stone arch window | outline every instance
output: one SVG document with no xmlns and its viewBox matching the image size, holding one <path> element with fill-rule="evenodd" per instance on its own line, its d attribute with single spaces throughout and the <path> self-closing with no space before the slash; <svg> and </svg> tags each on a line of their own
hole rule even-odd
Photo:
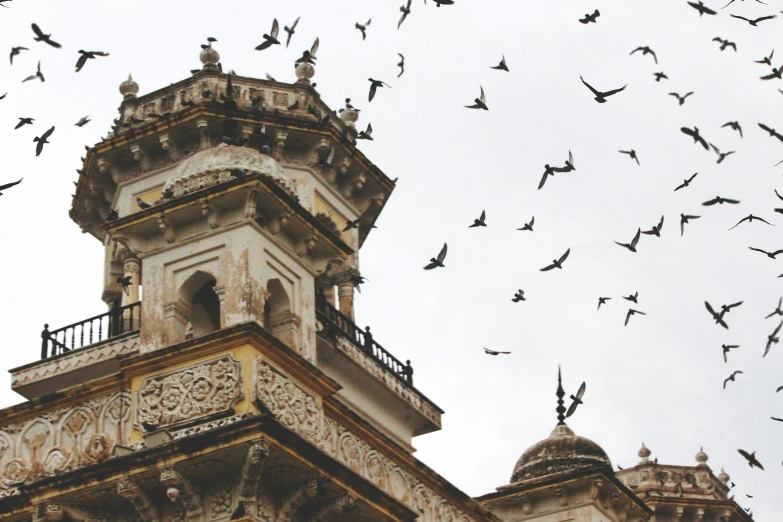
<svg viewBox="0 0 783 522">
<path fill-rule="evenodd" d="M 298 351 L 299 347 L 299 336 L 300 318 L 293 312 L 290 298 L 286 289 L 278 278 L 268 280 L 267 289 L 268 294 L 264 307 L 264 327 L 273 335 L 293 349 Z"/>
<path fill-rule="evenodd" d="M 187 337 L 197 337 L 221 329 L 221 306 L 219 297 L 215 290 L 216 278 L 207 272 L 197 271 L 189 277 L 181 287 L 179 293 L 180 302 L 185 305 L 187 320 L 191 325 Z"/>
</svg>

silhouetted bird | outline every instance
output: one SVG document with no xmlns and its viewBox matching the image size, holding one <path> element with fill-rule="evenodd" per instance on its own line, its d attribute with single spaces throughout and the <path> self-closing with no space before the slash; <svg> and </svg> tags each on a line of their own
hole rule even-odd
<svg viewBox="0 0 783 522">
<path fill-rule="evenodd" d="M 50 39 L 51 34 L 44 34 L 36 23 L 32 23 L 31 27 L 35 34 L 34 40 L 39 42 L 43 41 L 53 47 L 57 48 L 61 48 L 60 44 Z"/>
<path fill-rule="evenodd" d="M 360 139 L 374 141 L 372 137 L 372 133 L 373 131 L 372 127 L 370 123 L 368 123 L 367 129 L 364 131 L 360 131 L 358 134 L 356 139 Z"/>
<path fill-rule="evenodd" d="M 661 79 L 669 79 L 667 75 L 663 72 L 656 72 L 658 73 L 654 73 L 655 79 L 656 77 L 656 82 L 660 82 Z"/>
<path fill-rule="evenodd" d="M 357 22 L 354 27 L 359 30 L 362 34 L 362 39 L 365 40 L 366 38 L 366 32 L 367 26 L 369 26 L 371 22 L 370 18 L 365 24 L 361 24 Z"/>
<path fill-rule="evenodd" d="M 368 100 L 371 101 L 375 97 L 376 91 L 378 87 L 387 87 L 391 88 L 391 86 L 382 81 L 371 79 L 373 78 L 367 78 L 371 83 Z"/>
<path fill-rule="evenodd" d="M 688 187 L 693 179 L 695 178 L 698 173 L 694 173 L 689 179 L 685 179 L 683 183 L 673 190 L 676 191 L 684 187 Z"/>
<path fill-rule="evenodd" d="M 606 302 L 612 298 L 608 297 L 599 297 L 598 305 L 597 310 L 600 310 L 600 308 L 602 304 L 606 304 Z"/>
<path fill-rule="evenodd" d="M 268 48 L 274 45 L 279 45 L 280 43 L 277 39 L 279 32 L 279 26 L 278 21 L 274 18 L 272 28 L 270 34 L 263 34 L 264 42 L 255 47 L 256 50 L 263 50 Z"/>
<path fill-rule="evenodd" d="M 664 216 L 662 215 L 661 219 L 658 225 L 654 225 L 651 230 L 647 231 L 642 231 L 642 234 L 651 235 L 655 235 L 656 237 L 660 237 L 660 233 L 664 222 Z"/>
<path fill-rule="evenodd" d="M 718 148 L 718 147 L 713 144 L 709 144 L 718 156 L 717 164 L 718 163 L 719 164 L 728 156 L 735 153 L 735 151 L 730 151 L 726 153 L 721 153 L 721 152 Z"/>
<path fill-rule="evenodd" d="M 49 129 L 40 137 L 35 137 L 33 141 L 37 142 L 36 151 L 36 156 L 40 155 L 43 149 L 44 144 L 49 143 L 48 139 L 56 128 L 54 126 Z"/>
<path fill-rule="evenodd" d="M 639 292 L 637 290 L 634 295 L 624 296 L 623 299 L 633 302 L 638 304 L 638 296 Z"/>
<path fill-rule="evenodd" d="M 627 151 L 621 150 L 618 152 L 629 155 L 631 159 L 635 160 L 637 163 L 637 165 L 640 165 L 638 157 L 636 151 L 633 149 L 629 150 L 631 151 Z"/>
<path fill-rule="evenodd" d="M 755 455 L 755 451 L 751 453 L 749 453 L 739 448 L 738 451 L 748 462 L 751 468 L 755 466 L 763 470 L 764 469 L 760 462 L 756 459 Z"/>
<path fill-rule="evenodd" d="M 402 14 L 398 22 L 397 30 L 398 29 L 399 29 L 401 25 L 410 13 L 411 11 L 411 6 L 412 0 L 407 0 L 407 5 L 404 4 L 404 5 L 400 7 L 400 12 L 401 10 Z M 364 32 L 363 30 L 363 34 L 364 36 Z M 368 24 L 366 25 L 369 25 L 369 21 Z"/>
<path fill-rule="evenodd" d="M 246 517 L 246 513 L 244 505 L 244 502 L 240 500 L 238 506 L 232 513 L 230 520 L 237 520 L 241 518 Z"/>
<path fill-rule="evenodd" d="M 490 68 L 498 70 L 503 70 L 509 72 L 509 70 L 506 64 L 504 55 L 502 55 L 502 59 L 497 66 L 491 66 Z"/>
<path fill-rule="evenodd" d="M 19 181 L 6 184 L 2 185 L 0 185 L 0 196 L 3 196 L 2 191 L 13 187 L 21 183 L 23 179 L 22 177 Z"/>
<path fill-rule="evenodd" d="M 768 132 L 770 137 L 774 137 L 783 142 L 783 135 L 780 134 L 775 131 L 776 130 L 764 124 L 758 122 L 758 126 L 764 130 Z"/>
<path fill-rule="evenodd" d="M 526 300 L 524 297 L 524 291 L 520 289 L 515 293 L 515 294 L 513 298 L 512 299 L 513 302 L 518 302 Z"/>
<path fill-rule="evenodd" d="M 735 382 L 736 375 L 745 373 L 741 371 L 734 371 L 729 377 L 725 379 L 723 385 L 723 389 L 727 388 L 726 387 L 726 384 L 730 381 Z"/>
<path fill-rule="evenodd" d="M 122 288 L 127 297 L 128 295 L 129 297 L 129 286 L 131 283 L 132 276 L 128 276 L 122 277 L 124 276 L 120 276 L 116 279 L 117 283 L 122 285 Z"/>
<path fill-rule="evenodd" d="M 726 364 L 727 360 L 727 356 L 728 352 L 732 349 L 738 348 L 740 346 L 738 345 L 727 345 L 723 344 L 722 347 L 724 361 Z"/>
<path fill-rule="evenodd" d="M 772 345 L 773 344 L 777 344 L 781 340 L 777 336 L 783 326 L 783 319 L 781 322 L 769 336 L 768 336 L 766 345 L 765 350 L 762 357 L 765 357 L 768 353 Z"/>
<path fill-rule="evenodd" d="M 558 259 L 553 260 L 551 264 L 539 270 L 542 271 L 547 271 L 551 270 L 555 268 L 562 269 L 562 264 L 568 257 L 570 253 L 570 248 Z"/>
<path fill-rule="evenodd" d="M 766 254 L 769 258 L 774 259 L 776 259 L 776 256 L 782 253 L 783 253 L 783 249 L 772 252 L 770 252 L 760 249 L 753 247 L 749 247 L 749 249 L 755 251 L 760 252 Z"/>
<path fill-rule="evenodd" d="M 139 197 L 137 197 L 136 201 L 139 208 L 143 210 L 146 209 L 151 208 L 152 205 L 151 205 L 143 200 Z"/>
<path fill-rule="evenodd" d="M 583 19 L 579 19 L 579 22 L 583 24 L 587 24 L 591 22 L 593 23 L 597 23 L 597 17 L 601 16 L 600 15 L 600 13 L 597 8 L 592 15 L 588 13 L 587 13 Z"/>
<path fill-rule="evenodd" d="M 640 228 L 639 228 L 631 243 L 627 244 L 622 243 L 615 241 L 615 243 L 630 250 L 632 252 L 637 252 L 636 247 L 637 244 L 639 240 L 641 231 Z"/>
<path fill-rule="evenodd" d="M 10 63 L 12 66 L 14 56 L 16 56 L 20 54 L 22 50 L 29 50 L 28 48 L 24 47 L 12 47 L 12 49 L 10 55 Z"/>
<path fill-rule="evenodd" d="M 426 270 L 430 270 L 436 267 L 446 267 L 443 263 L 447 253 L 447 245 L 445 242 L 444 245 L 436 258 L 431 258 L 430 263 L 423 268 Z"/>
<path fill-rule="evenodd" d="M 524 225 L 523 226 L 522 228 L 518 228 L 517 230 L 526 231 L 533 231 L 534 220 L 534 216 L 533 215 L 530 222 Z"/>
<path fill-rule="evenodd" d="M 751 214 L 743 218 L 735 225 L 728 230 L 731 230 L 735 228 L 740 224 L 746 221 L 751 222 L 754 220 L 760 221 L 772 226 L 775 226 L 760 217 L 758 217 Z"/>
<path fill-rule="evenodd" d="M 485 354 L 496 356 L 500 354 L 509 354 L 512 352 L 504 351 L 496 351 L 488 349 L 485 347 L 483 347 Z"/>
<path fill-rule="evenodd" d="M 783 316 L 783 297 L 781 297 L 777 306 L 775 310 L 771 313 L 764 318 L 767 319 L 776 315 L 780 315 Z"/>
<path fill-rule="evenodd" d="M 716 195 L 716 197 L 701 204 L 704 206 L 711 206 L 717 204 L 722 204 L 726 203 L 731 204 L 739 204 L 740 202 L 739 200 L 735 200 L 721 197 Z"/>
<path fill-rule="evenodd" d="M 630 316 L 637 314 L 646 315 L 645 313 L 637 310 L 631 309 L 629 309 L 625 320 L 624 326 L 627 326 L 628 322 L 629 322 Z"/>
<path fill-rule="evenodd" d="M 478 219 L 474 219 L 474 223 L 473 224 L 468 227 L 470 228 L 477 227 L 482 226 L 480 227 L 485 227 L 487 226 L 485 222 L 485 211 L 482 211 L 482 213 Z"/>
<path fill-rule="evenodd" d="M 284 26 L 284 31 L 288 34 L 286 42 L 286 48 L 288 48 L 290 42 L 292 37 L 295 32 L 295 29 L 301 17 L 297 17 L 297 18 L 290 28 L 288 26 Z"/>
<path fill-rule="evenodd" d="M 113 221 L 117 219 L 118 219 L 119 216 L 117 211 L 113 209 L 109 212 L 109 213 L 106 218 L 106 221 Z"/>
<path fill-rule="evenodd" d="M 576 395 L 570 395 L 570 399 L 573 401 L 568 410 L 566 414 L 566 418 L 570 417 L 575 411 L 579 404 L 583 404 L 582 398 L 585 392 L 586 388 L 586 384 L 587 383 L 583 382 L 578 390 Z"/>
<path fill-rule="evenodd" d="M 738 121 L 734 121 L 732 122 L 728 122 L 722 125 L 721 128 L 727 127 L 727 126 L 734 130 L 739 132 L 740 136 L 743 137 L 742 129 Z"/>
<path fill-rule="evenodd" d="M 482 87 L 480 85 L 480 97 L 475 99 L 474 100 L 474 105 L 468 106 L 464 106 L 467 108 L 489 110 L 486 104 L 485 95 Z"/>
<path fill-rule="evenodd" d="M 687 98 L 688 97 L 693 94 L 695 93 L 693 92 L 689 92 L 683 96 L 681 96 L 677 93 L 672 92 L 668 94 L 677 98 L 679 102 L 679 105 L 682 106 Z"/>
<path fill-rule="evenodd" d="M 756 27 L 759 22 L 776 18 L 776 15 L 769 15 L 757 18 L 752 20 L 738 15 L 730 14 L 730 16 L 748 22 L 750 25 Z"/>
<path fill-rule="evenodd" d="M 612 90 L 605 92 L 600 92 L 595 89 L 590 85 L 580 76 L 580 79 L 584 85 L 588 87 L 595 96 L 594 100 L 600 103 L 605 103 L 607 97 L 615 94 L 624 90 L 627 86 L 627 84 L 621 88 Z"/>
<path fill-rule="evenodd" d="M 643 55 L 651 54 L 652 55 L 654 59 L 656 64 L 658 63 L 657 61 L 657 57 L 655 53 L 650 47 L 644 46 L 639 46 L 629 54 L 631 55 L 638 51 L 642 51 Z"/>
<path fill-rule="evenodd" d="M 717 12 L 705 6 L 702 0 L 699 0 L 698 3 L 688 1 L 690 2 L 687 3 L 695 9 L 699 11 L 700 17 L 705 14 L 712 15 L 716 15 Z"/>
<path fill-rule="evenodd" d="M 18 122 L 14 129 L 18 129 L 25 125 L 32 125 L 34 120 L 34 118 L 30 118 L 20 117 Z"/>
<path fill-rule="evenodd" d="M 75 126 L 82 127 L 91 121 L 88 115 L 84 117 L 80 118 L 78 122 L 75 125 Z"/>
<path fill-rule="evenodd" d="M 699 143 L 703 146 L 705 150 L 709 150 L 708 143 L 701 136 L 697 127 L 692 130 L 683 126 L 680 131 L 689 136 L 693 137 L 694 143 Z"/>
<path fill-rule="evenodd" d="M 735 51 L 736 53 L 737 49 L 736 43 L 725 40 L 719 37 L 716 37 L 711 40 L 713 41 L 717 41 L 721 44 L 720 46 L 720 50 L 724 52 L 727 47 L 732 47 Z"/>
<path fill-rule="evenodd" d="M 722 326 L 727 329 L 729 328 L 727 324 L 723 321 L 723 312 L 719 313 L 715 312 L 715 311 L 709 303 L 709 302 L 705 301 L 705 306 L 708 311 L 712 316 L 716 324 L 720 324 Z"/>
<path fill-rule="evenodd" d="M 37 66 L 37 72 L 33 75 L 31 75 L 22 80 L 22 83 L 32 80 L 36 79 L 36 78 L 40 80 L 41 82 L 45 82 L 45 78 L 41 71 L 41 63 L 39 59 Z"/>
<path fill-rule="evenodd" d="M 76 73 L 80 71 L 86 63 L 88 59 L 95 59 L 96 56 L 103 56 L 101 57 L 109 56 L 109 53 L 107 53 L 96 51 L 89 51 L 79 50 L 78 53 L 82 55 L 79 57 L 75 66 Z"/>
</svg>

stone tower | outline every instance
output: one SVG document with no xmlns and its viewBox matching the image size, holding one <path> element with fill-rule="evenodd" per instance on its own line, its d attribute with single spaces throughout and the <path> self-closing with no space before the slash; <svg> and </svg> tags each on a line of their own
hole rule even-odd
<svg viewBox="0 0 783 522">
<path fill-rule="evenodd" d="M 132 77 L 120 85 L 122 101 L 114 130 L 86 153 L 72 204 L 71 218 L 105 246 L 104 300 L 110 311 L 62 328 L 43 328 L 40 360 L 12 370 L 12 388 L 29 400 L 0 412 L 0 521 L 134 521 L 388 521 L 463 522 L 499 519 L 413 457 L 412 437 L 440 429 L 441 410 L 413 385 L 413 372 L 353 322 L 353 291 L 359 276 L 358 252 L 395 185 L 355 147 L 357 111 L 348 105 L 337 117 L 322 101 L 312 85 L 316 46 L 297 63 L 295 84 L 223 74 L 217 67 L 219 54 L 210 44 L 200 53 L 203 66 L 189 78 L 140 97 Z"/>
</svg>

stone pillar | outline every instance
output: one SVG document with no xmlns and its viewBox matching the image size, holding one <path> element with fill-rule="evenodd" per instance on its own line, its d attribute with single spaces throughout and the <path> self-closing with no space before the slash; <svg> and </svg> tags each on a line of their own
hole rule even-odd
<svg viewBox="0 0 783 522">
<path fill-rule="evenodd" d="M 331 306 L 336 308 L 335 293 L 335 288 L 333 285 L 324 289 L 324 295 L 327 301 Z"/>
<path fill-rule="evenodd" d="M 123 290 L 122 297 L 121 306 L 129 305 L 139 301 L 139 293 L 141 270 L 141 263 L 138 259 L 130 257 L 126 259 L 123 264 L 123 276 L 126 277 L 131 276 L 131 279 L 129 287 L 129 293 L 127 296 Z"/>
<path fill-rule="evenodd" d="M 338 288 L 339 302 L 339 311 L 353 322 L 354 320 L 353 298 L 354 296 L 354 286 L 353 282 L 348 281 L 339 284 Z"/>
<path fill-rule="evenodd" d="M 213 289 L 218 298 L 220 306 L 220 323 L 218 329 L 224 328 L 228 325 L 226 305 L 226 298 L 227 292 L 225 286 L 218 286 L 216 285 Z"/>
<path fill-rule="evenodd" d="M 164 305 L 164 325 L 163 340 L 166 347 L 181 342 L 185 339 L 185 332 L 186 326 L 189 320 L 190 307 L 181 301 L 177 301 Z"/>
<path fill-rule="evenodd" d="M 296 352 L 300 353 L 300 333 L 301 319 L 294 313 L 288 310 L 284 310 L 270 316 L 270 322 L 269 329 L 270 333 Z"/>
<path fill-rule="evenodd" d="M 200 133 L 200 145 L 199 150 L 205 150 L 211 147 L 208 125 L 208 120 L 204 119 L 201 119 L 196 122 Z"/>
</svg>

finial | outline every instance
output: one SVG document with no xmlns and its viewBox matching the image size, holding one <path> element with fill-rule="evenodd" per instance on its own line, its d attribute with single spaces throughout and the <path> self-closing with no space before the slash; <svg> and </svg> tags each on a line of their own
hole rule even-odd
<svg viewBox="0 0 783 522">
<path fill-rule="evenodd" d="M 564 404 L 563 398 L 565 395 L 562 385 L 560 366 L 558 366 L 558 388 L 556 394 L 558 398 L 558 406 L 556 410 L 558 414 L 558 425 L 565 425 L 565 418 L 564 414 L 566 411 Z"/>
<path fill-rule="evenodd" d="M 717 478 L 723 483 L 726 484 L 730 481 L 730 476 L 726 473 L 725 472 L 723 468 L 721 468 L 721 471 Z"/>
<path fill-rule="evenodd" d="M 637 454 L 642 459 L 640 463 L 640 464 L 645 463 L 647 463 L 651 454 L 651 452 L 645 445 L 642 441 L 642 445 Z"/>
<path fill-rule="evenodd" d="M 120 93 L 124 95 L 124 100 L 129 100 L 135 98 L 137 93 L 139 89 L 139 85 L 133 80 L 131 75 L 129 73 L 128 79 L 120 84 L 119 89 Z"/>
<path fill-rule="evenodd" d="M 211 68 L 216 68 L 217 64 L 220 60 L 220 55 L 212 46 L 211 40 L 208 45 L 202 45 L 202 50 L 200 54 L 200 60 L 202 63 L 204 69 Z"/>
<path fill-rule="evenodd" d="M 700 451 L 696 454 L 695 458 L 698 463 L 698 466 L 704 466 L 708 465 L 706 463 L 708 459 L 708 455 L 703 451 L 703 447 L 700 447 Z"/>
</svg>

